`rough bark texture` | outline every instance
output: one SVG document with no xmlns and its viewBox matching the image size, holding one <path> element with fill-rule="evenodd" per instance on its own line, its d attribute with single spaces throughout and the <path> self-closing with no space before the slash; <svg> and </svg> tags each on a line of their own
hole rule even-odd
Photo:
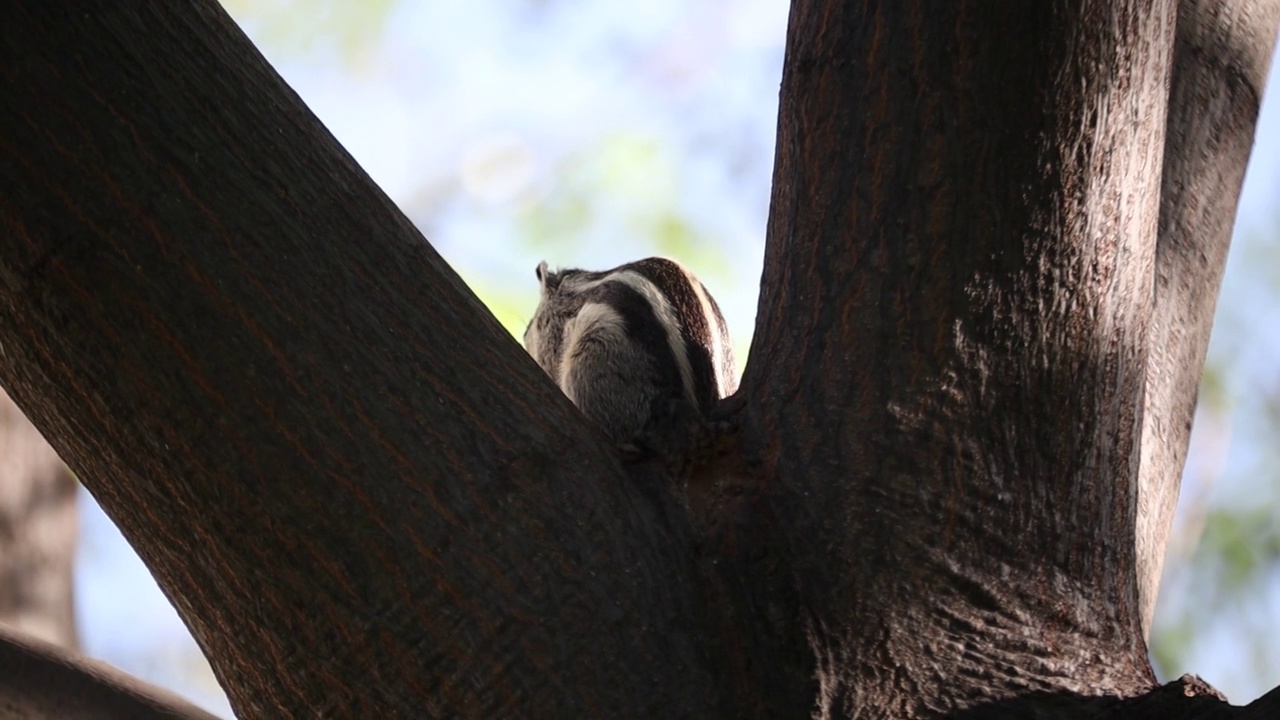
<svg viewBox="0 0 1280 720">
<path fill-rule="evenodd" d="M 822 715 L 848 716 L 871 704 L 875 717 L 913 717 L 1034 691 L 1130 696 L 1154 684 L 1139 626 L 1133 543 L 1143 384 L 1158 208 L 1165 108 L 1176 8 L 1174 2 L 934 3 L 894 1 L 863 3 L 859 11 L 830 16 L 839 3 L 795 2 L 782 89 L 777 160 L 758 328 L 743 383 L 748 445 L 770 448 L 763 461 L 791 557 L 818 671 Z"/>
<path fill-rule="evenodd" d="M 73 569 L 78 526 L 75 479 L 55 452 L 7 395 L 0 391 L 0 622 L 38 638 L 70 648 L 77 648 L 78 642 L 74 612 Z"/>
<path fill-rule="evenodd" d="M 625 467 L 211 2 L 13 3 L 3 19 L 0 213 L 8 240 L 0 254 L 0 379 L 117 522 L 185 617 L 242 717 L 522 716 L 971 718 L 1274 717 L 1280 696 L 1232 709 L 1194 679 L 1157 688 L 1146 660 L 1143 620 L 1159 519 L 1139 525 L 1144 396 L 1158 266 L 1157 233 L 1176 7 L 1174 0 L 795 2 L 782 89 L 775 187 L 755 344 L 741 391 L 719 410 L 734 425 L 724 456 L 696 458 L 686 485 L 671 485 L 656 463 Z M 1232 151 L 1185 172 L 1237 176 L 1244 156 Z M 1212 155 L 1207 130 L 1176 152 Z M 1248 135 L 1247 122 L 1220 131 Z"/>
<path fill-rule="evenodd" d="M 1183 677 L 1137 697 L 1123 699 L 1112 697 L 1083 696 L 1066 693 L 1035 693 L 1012 699 L 982 705 L 948 716 L 952 720 L 1144 720 L 1272 720 L 1280 706 L 1280 687 L 1242 708 L 1231 707 L 1216 690 L 1194 675 Z"/>
<path fill-rule="evenodd" d="M 1 65 L 4 248 L 0 258 L 1 380 L 135 547 L 185 619 L 242 717 L 507 717 L 533 708 L 546 717 L 716 714 L 695 611 L 690 542 L 666 520 L 665 507 L 628 480 L 610 449 L 278 77 L 215 2 L 50 3 L 34 0 L 5 6 Z"/>
<path fill-rule="evenodd" d="M 7 630 L 0 630 L 0 717 L 9 720 L 218 720 L 214 716 L 164 690 L 148 685 L 104 663 L 84 658 L 62 648 Z"/>
<path fill-rule="evenodd" d="M 1270 0 L 1181 0 L 1165 144 L 1159 234 L 1155 262 L 1155 303 L 1151 318 L 1140 475 L 1137 553 L 1144 634 L 1148 637 L 1189 440 L 1199 384 L 1234 218 L 1280 18 L 1280 3 Z"/>
</svg>

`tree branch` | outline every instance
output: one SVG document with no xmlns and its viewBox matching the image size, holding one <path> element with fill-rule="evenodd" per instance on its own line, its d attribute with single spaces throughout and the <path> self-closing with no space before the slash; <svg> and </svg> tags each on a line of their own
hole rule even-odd
<svg viewBox="0 0 1280 720">
<path fill-rule="evenodd" d="M 5 717 L 34 720 L 217 720 L 214 716 L 166 691 L 127 675 L 104 663 L 95 661 L 54 645 L 5 629 L 0 629 L 0 705 Z"/>
<path fill-rule="evenodd" d="M 5 192 L 0 198 L 6 245 L 0 257 L 0 324 L 4 329 L 0 380 L 80 477 L 148 565 L 206 652 L 237 713 L 246 717 L 503 716 L 514 712 L 563 716 L 714 715 L 687 538 L 677 516 L 627 478 L 610 449 L 279 78 L 215 2 L 50 3 L 35 0 L 10 4 L 2 30 L 0 137 Z"/>
<path fill-rule="evenodd" d="M 1185 675 L 1176 680 L 1132 698 L 1122 698 L 1069 693 L 1035 694 L 980 706 L 949 716 L 953 720 L 1270 720 L 1280 714 L 1280 687 L 1244 707 L 1230 706 L 1218 691 L 1196 676 Z"/>
<path fill-rule="evenodd" d="M 1140 634 L 1133 546 L 1142 397 L 1159 201 L 1158 181 L 1175 16 L 1175 2 L 869 2 L 858 4 L 803 0 L 793 4 L 782 90 L 776 168 L 757 330 L 743 382 L 745 446 L 766 445 L 759 458 L 777 516 L 778 545 L 787 549 L 818 670 L 822 714 L 845 717 L 868 705 L 894 717 L 911 717 L 1035 690 L 1129 696 L 1153 683 Z"/>
<path fill-rule="evenodd" d="M 1169 534 L 1178 497 L 1199 386 L 1238 199 L 1252 145 L 1257 116 L 1280 21 L 1280 3 L 1275 0 L 1184 0 L 1180 1 L 1163 168 L 1160 225 L 1155 262 L 1155 303 L 1152 315 L 1145 398 L 1137 534 L 1137 561 L 1144 636 L 1149 636 Z"/>
</svg>

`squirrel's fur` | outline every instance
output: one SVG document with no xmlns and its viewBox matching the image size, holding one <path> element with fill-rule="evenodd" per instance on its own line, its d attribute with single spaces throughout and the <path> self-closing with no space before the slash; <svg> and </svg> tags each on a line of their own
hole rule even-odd
<svg viewBox="0 0 1280 720">
<path fill-rule="evenodd" d="M 736 375 L 730 337 L 718 305 L 700 281 L 678 262 L 663 258 L 648 258 L 600 272 L 569 269 L 551 272 L 544 261 L 536 268 L 542 297 L 524 336 L 526 349 L 569 398 L 615 442 L 625 445 L 650 430 L 655 418 L 669 413 L 673 404 L 686 404 L 705 420 L 716 401 L 736 391 Z"/>
</svg>

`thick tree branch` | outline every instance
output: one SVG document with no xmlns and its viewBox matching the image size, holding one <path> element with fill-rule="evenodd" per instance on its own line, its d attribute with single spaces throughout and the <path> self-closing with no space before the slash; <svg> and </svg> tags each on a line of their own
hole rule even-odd
<svg viewBox="0 0 1280 720">
<path fill-rule="evenodd" d="M 216 720 L 215 717 L 166 691 L 131 677 L 103 663 L 86 658 L 64 649 L 9 630 L 0 630 L 0 716 L 28 720 Z"/>
<path fill-rule="evenodd" d="M 1195 405 L 1232 226 L 1280 19 L 1280 3 L 1275 0 L 1181 0 L 1179 10 L 1164 159 L 1159 236 L 1155 262 L 1155 302 L 1151 323 L 1142 443 L 1137 534 L 1137 557 L 1144 632 L 1149 635 L 1170 528 L 1178 495 Z"/>
<path fill-rule="evenodd" d="M 739 423 L 726 456 L 693 463 L 683 505 L 655 463 L 622 470 L 612 452 L 284 85 L 214 2 L 59 3 L 11 2 L 0 24 L 1 217 L 8 242 L 0 251 L 0 379 L 126 533 L 181 611 L 243 716 L 794 716 L 965 717 L 1157 717 L 1168 700 L 1187 717 L 1266 717 L 1276 697 L 1233 710 L 1194 683 L 1155 688 L 1142 640 L 1185 437 L 1143 422 L 1143 407 L 1177 424 L 1204 353 L 1198 333 L 1211 306 L 1230 203 L 1197 205 L 1201 192 L 1234 193 L 1261 81 L 1259 47 L 1276 23 L 1238 34 L 1231 12 L 1184 8 L 1179 53 L 1204 54 L 1180 92 L 1213 105 L 1208 123 L 1164 114 L 1174 52 L 1175 0 L 794 2 L 789 38 L 759 328 L 741 393 L 719 410 Z M 1172 159 L 1161 213 L 1159 176 L 1166 132 L 1189 149 Z M 1150 322 L 1166 322 L 1162 353 L 1149 359 Z"/>
<path fill-rule="evenodd" d="M 0 254 L 0 380 L 73 468 L 142 556 L 202 645 L 238 713 L 246 717 L 505 716 L 712 715 L 715 703 L 693 602 L 693 564 L 677 516 L 627 478 L 607 446 L 277 76 L 213 0 L 65 3 L 10 2 L 0 25 L 0 72 L 6 85 L 0 116 L 5 246 Z"/>
<path fill-rule="evenodd" d="M 977 706 L 966 711 L 949 716 L 953 720 L 1270 720 L 1280 715 L 1280 688 L 1244 707 L 1233 707 L 1213 688 L 1197 677 L 1185 675 L 1179 679 L 1134 697 L 1123 698 L 1077 693 L 1041 693 Z"/>
<path fill-rule="evenodd" d="M 800 0 L 793 5 L 782 90 L 774 190 L 757 330 L 743 384 L 746 445 L 765 444 L 760 459 L 769 487 L 818 667 L 823 714 L 842 717 L 872 705 L 885 717 L 911 717 L 1033 691 L 1133 695 L 1153 683 L 1140 632 L 1134 549 L 1139 436 L 1159 199 L 1158 179 L 1176 7 L 1172 0 L 1137 2 L 840 2 Z"/>
</svg>

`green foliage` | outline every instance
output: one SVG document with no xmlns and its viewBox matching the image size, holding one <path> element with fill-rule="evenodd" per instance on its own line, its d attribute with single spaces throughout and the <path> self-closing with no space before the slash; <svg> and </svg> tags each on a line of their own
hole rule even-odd
<svg viewBox="0 0 1280 720">
<path fill-rule="evenodd" d="M 358 64 L 374 47 L 397 0 L 363 0 L 357 3 L 346 0 L 222 0 L 224 7 L 243 25 L 253 25 L 253 36 L 258 43 L 267 42 L 280 53 L 295 55 L 310 53 L 326 47 L 335 47 L 346 62 Z"/>
<path fill-rule="evenodd" d="M 1259 582 L 1266 576 L 1262 571 L 1280 562 L 1280 519 L 1275 512 L 1276 502 L 1274 498 L 1262 497 L 1258 505 L 1242 509 L 1220 509 L 1209 512 L 1200 545 L 1196 552 L 1196 563 L 1213 574 L 1213 582 L 1207 584 L 1213 605 L 1222 606 L 1230 603 L 1251 585 Z"/>
<path fill-rule="evenodd" d="M 1216 364 L 1206 363 L 1201 380 L 1198 401 L 1202 407 L 1218 415 L 1224 414 L 1229 407 L 1230 403 L 1229 391 L 1224 374 L 1224 369 Z"/>
<path fill-rule="evenodd" d="M 722 249 L 700 228 L 681 205 L 682 170 L 676 153 L 661 138 L 629 133 L 616 133 L 600 137 L 567 155 L 549 176 L 550 189 L 545 196 L 526 206 L 518 217 L 518 235 L 527 246 L 562 257 L 574 257 L 593 236 L 610 235 L 610 240 L 635 247 L 634 257 L 658 254 L 676 257 L 693 265 L 722 267 Z"/>
<path fill-rule="evenodd" d="M 537 284 L 531 271 L 526 287 L 504 287 L 472 277 L 464 277 L 464 281 L 494 315 L 503 327 L 519 342 L 523 343 L 523 335 L 537 302 Z"/>
<path fill-rule="evenodd" d="M 1163 624 L 1158 632 L 1153 635 L 1150 650 L 1152 661 L 1160 676 L 1167 677 L 1178 668 L 1185 667 L 1186 661 L 1192 650 L 1197 635 L 1193 618 L 1184 616 L 1176 622 Z"/>
<path fill-rule="evenodd" d="M 1151 640 L 1151 656 L 1161 677 L 1170 678 L 1184 672 L 1200 672 L 1237 702 L 1245 702 L 1260 689 L 1274 685 L 1273 674 L 1280 662 L 1274 639 L 1257 634 L 1254 629 L 1275 623 L 1269 584 L 1280 570 L 1280 410 L 1280 389 L 1274 375 L 1274 345 L 1268 345 L 1275 324 L 1262 322 L 1280 298 L 1280 241 L 1272 228 L 1244 229 L 1235 239 L 1199 396 L 1200 416 L 1192 442 L 1192 457 L 1221 455 L 1209 462 L 1191 463 L 1187 472 L 1177 533 L 1162 588 L 1161 606 Z M 1216 677 L 1205 669 L 1211 639 L 1232 634 L 1232 672 Z"/>
</svg>

